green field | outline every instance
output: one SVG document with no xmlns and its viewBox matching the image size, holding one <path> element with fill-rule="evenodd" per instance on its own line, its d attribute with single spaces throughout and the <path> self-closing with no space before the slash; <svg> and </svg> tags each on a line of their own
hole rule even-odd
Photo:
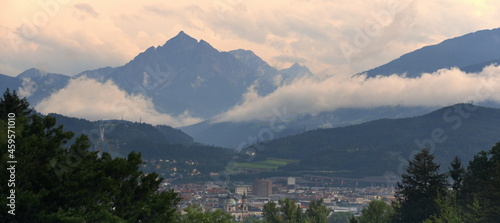
<svg viewBox="0 0 500 223">
<path fill-rule="evenodd" d="M 263 170 L 268 171 L 277 169 L 279 167 L 287 165 L 289 163 L 297 162 L 300 160 L 284 159 L 276 159 L 270 158 L 263 161 L 253 162 L 242 163 L 242 162 L 232 164 L 236 167 L 250 169 L 259 170 Z"/>
</svg>

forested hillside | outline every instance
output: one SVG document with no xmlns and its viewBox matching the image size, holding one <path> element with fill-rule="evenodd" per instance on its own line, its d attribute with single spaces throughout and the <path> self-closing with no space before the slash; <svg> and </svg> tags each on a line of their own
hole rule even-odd
<svg viewBox="0 0 500 223">
<path fill-rule="evenodd" d="M 293 164 L 283 167 L 284 170 L 325 170 L 348 171 L 355 175 L 380 175 L 387 171 L 395 171 L 402 159 L 408 160 L 411 152 L 417 149 L 425 147 L 430 149 L 435 155 L 438 163 L 449 163 L 456 154 L 467 162 L 479 151 L 492 147 L 500 138 L 500 109 L 474 106 L 469 104 L 458 104 L 450 107 L 446 107 L 425 115 L 411 118 L 395 119 L 384 119 L 353 126 L 309 131 L 299 135 L 287 137 L 263 143 L 258 155 L 275 158 L 298 159 L 301 161 L 297 164 Z"/>
</svg>

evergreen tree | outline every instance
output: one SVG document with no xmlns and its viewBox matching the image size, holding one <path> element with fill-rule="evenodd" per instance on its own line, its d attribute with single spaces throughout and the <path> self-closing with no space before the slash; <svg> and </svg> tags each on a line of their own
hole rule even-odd
<svg viewBox="0 0 500 223">
<path fill-rule="evenodd" d="M 432 215 L 437 214 L 438 210 L 437 204 L 435 202 L 439 194 L 445 195 L 447 187 L 446 174 L 440 174 L 439 171 L 440 166 L 434 162 L 434 156 L 430 153 L 428 149 L 423 149 L 422 151 L 415 155 L 414 159 L 410 161 L 408 166 L 406 169 L 406 173 L 402 174 L 402 181 L 397 183 L 396 192 L 396 197 L 400 205 L 397 209 L 397 213 L 395 221 L 408 223 L 415 222 L 420 222 L 428 218 Z"/>
<path fill-rule="evenodd" d="M 328 220 L 328 215 L 330 214 L 331 210 L 330 210 L 324 205 L 323 200 L 324 199 L 320 199 L 318 200 L 312 200 L 307 209 L 305 214 L 309 222 L 314 223 L 326 223 Z"/>
<path fill-rule="evenodd" d="M 470 206 L 470 204 L 477 201 L 477 204 L 472 208 L 467 208 L 468 212 L 474 219 L 478 219 L 484 222 L 500 222 L 500 195 L 500 141 L 489 152 L 482 151 L 474 157 L 474 158 L 469 164 L 463 182 L 463 188 L 460 195 L 462 206 Z"/>
<path fill-rule="evenodd" d="M 461 207 L 457 203 L 456 197 L 455 193 L 451 193 L 445 198 L 441 195 L 436 199 L 436 203 L 438 207 L 438 213 L 433 215 L 429 218 L 422 223 L 461 223 L 465 222 L 463 219 L 463 213 Z"/>
<path fill-rule="evenodd" d="M 484 191 L 485 187 L 488 183 L 492 169 L 492 165 L 489 159 L 487 151 L 482 151 L 474 156 L 473 160 L 470 161 L 462 184 L 462 188 L 459 194 L 459 200 L 462 206 L 472 203 L 477 197 L 479 191 Z"/>
<path fill-rule="evenodd" d="M 451 177 L 453 182 L 452 185 L 453 190 L 456 192 L 460 189 L 463 179 L 465 172 L 465 170 L 462 165 L 460 158 L 457 156 L 452 160 L 451 164 L 451 168 L 449 170 L 449 176 Z"/>
<path fill-rule="evenodd" d="M 298 217 L 302 215 L 302 211 L 295 201 L 288 198 L 287 198 L 283 200 L 279 200 L 280 210 L 282 217 L 284 223 L 299 223 L 303 220 Z"/>
<path fill-rule="evenodd" d="M 7 89 L 4 93 L 2 98 L 0 100 L 0 119 L 6 121 L 8 117 L 7 118 L 8 113 L 12 113 L 16 114 L 16 120 L 17 120 L 21 117 L 27 117 L 31 115 L 32 111 L 28 102 L 26 98 L 21 98 L 20 99 L 15 90 L 11 93 L 9 89 Z"/>
<path fill-rule="evenodd" d="M 142 162 L 140 154 L 130 153 L 127 158 L 113 159 L 106 153 L 99 155 L 95 152 L 88 151 L 90 143 L 85 135 L 78 137 L 68 148 L 67 143 L 73 140 L 74 133 L 63 131 L 62 126 L 56 126 L 56 119 L 48 116 L 30 115 L 29 105 L 25 99 L 19 99 L 16 93 L 11 94 L 7 90 L 0 102 L 0 113 L 5 115 L 13 111 L 16 115 L 16 120 L 26 118 L 25 122 L 16 122 L 15 153 L 16 166 L 15 179 L 15 188 L 0 187 L 1 194 L 7 194 L 9 189 L 15 189 L 16 202 L 15 215 L 8 214 L 9 207 L 3 204 L 0 208 L 0 219 L 5 222 L 166 222 L 174 220 L 177 214 L 176 207 L 180 200 L 173 191 L 157 192 L 162 179 L 155 173 L 145 174 L 138 170 Z M 0 138 L 0 144 L 2 155 L 0 162 L 0 168 L 6 170 L 9 161 L 6 138 Z M 5 183 L 10 176 L 6 171 L 0 171 L 0 180 Z M 0 120 L 0 134 L 5 135 L 5 123 L 3 116 Z"/>
</svg>

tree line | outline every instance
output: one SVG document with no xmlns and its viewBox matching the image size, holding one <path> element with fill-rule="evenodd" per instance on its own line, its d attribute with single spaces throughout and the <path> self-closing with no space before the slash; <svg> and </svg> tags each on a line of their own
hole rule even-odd
<svg viewBox="0 0 500 223">
<path fill-rule="evenodd" d="M 417 153 L 409 163 L 405 173 L 401 175 L 401 180 L 396 187 L 396 201 L 389 204 L 382 201 L 372 201 L 362 212 L 360 217 L 356 218 L 352 217 L 349 222 L 372 223 L 400 222 L 409 223 L 477 223 L 500 222 L 500 143 L 497 143 L 491 150 L 478 152 L 465 169 L 459 157 L 455 157 L 446 172 L 440 172 L 440 166 L 434 162 L 434 157 L 427 148 Z"/>
</svg>

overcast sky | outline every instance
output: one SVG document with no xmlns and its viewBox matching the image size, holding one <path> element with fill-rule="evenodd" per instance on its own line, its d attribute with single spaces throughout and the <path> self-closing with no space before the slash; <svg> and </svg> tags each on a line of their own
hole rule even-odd
<svg viewBox="0 0 500 223">
<path fill-rule="evenodd" d="M 275 67 L 284 68 L 295 62 L 308 66 L 315 74 L 352 74 L 378 66 L 409 52 L 429 44 L 436 44 L 446 39 L 478 30 L 500 27 L 500 1 L 446 0 L 413 1 L 407 0 L 378 0 L 370 1 L 336 0 L 332 1 L 306 0 L 287 1 L 199 0 L 184 1 L 158 0 L 143 1 L 53 0 L 1 0 L 0 5 L 0 73 L 14 76 L 29 68 L 34 67 L 51 72 L 73 75 L 85 70 L 108 66 L 121 66 L 150 46 L 162 45 L 182 30 L 196 39 L 204 39 L 221 52 L 241 48 L 251 50 Z"/>
</svg>

